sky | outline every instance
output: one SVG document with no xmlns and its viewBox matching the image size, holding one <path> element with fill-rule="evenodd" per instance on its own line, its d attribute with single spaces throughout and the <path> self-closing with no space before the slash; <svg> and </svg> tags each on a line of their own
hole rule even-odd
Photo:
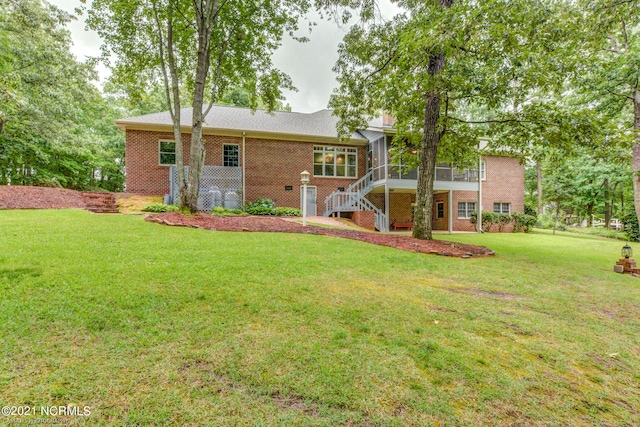
<svg viewBox="0 0 640 427">
<path fill-rule="evenodd" d="M 315 19 L 318 24 L 309 35 L 310 43 L 300 43 L 288 37 L 284 40 L 281 48 L 275 53 L 273 60 L 276 67 L 290 75 L 294 84 L 298 88 L 299 92 L 285 91 L 286 102 L 290 104 L 293 111 L 306 113 L 320 110 L 326 108 L 333 89 L 337 84 L 332 69 L 338 58 L 337 47 L 348 29 L 339 27 L 335 22 Z M 101 55 L 100 47 L 103 42 L 96 33 L 85 29 L 84 16 L 79 17 L 68 25 L 73 41 L 72 51 L 80 61 L 88 57 L 96 57 Z M 80 0 L 47 0 L 51 3 L 70 13 L 74 13 L 74 9 L 80 6 Z M 105 66 L 101 65 L 98 70 L 102 81 L 109 76 L 109 71 Z M 298 34 L 307 34 L 306 29 Z M 387 10 L 392 10 L 388 5 Z"/>
</svg>

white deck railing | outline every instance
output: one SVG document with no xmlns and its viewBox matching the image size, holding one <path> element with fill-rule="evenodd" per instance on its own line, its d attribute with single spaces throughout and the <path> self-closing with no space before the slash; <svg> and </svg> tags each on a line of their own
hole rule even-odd
<svg viewBox="0 0 640 427">
<path fill-rule="evenodd" d="M 365 196 L 370 192 L 373 187 L 373 174 L 371 171 L 354 183 L 347 187 L 346 191 L 339 191 L 331 193 L 325 200 L 325 209 L 324 216 L 329 216 L 334 213 L 344 212 L 367 211 L 373 211 L 374 215 L 375 227 L 380 231 L 387 231 L 387 223 L 386 214 L 370 202 Z"/>
</svg>

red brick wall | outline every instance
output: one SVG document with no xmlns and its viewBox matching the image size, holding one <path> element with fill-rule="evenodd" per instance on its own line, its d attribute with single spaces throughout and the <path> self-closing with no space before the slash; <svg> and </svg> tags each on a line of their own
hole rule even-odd
<svg viewBox="0 0 640 427">
<path fill-rule="evenodd" d="M 371 230 L 375 230 L 375 217 L 373 211 L 355 211 L 352 215 L 352 220 L 359 226 Z"/>
<path fill-rule="evenodd" d="M 412 208 L 411 203 L 414 203 L 416 195 L 409 193 L 399 193 L 391 192 L 389 195 L 389 207 L 390 213 L 389 217 L 390 221 L 397 220 L 401 222 L 412 219 Z"/>
<path fill-rule="evenodd" d="M 300 193 L 300 172 L 306 170 L 313 173 L 313 145 L 336 145 L 326 144 L 246 138 L 246 200 L 253 200 L 259 197 L 267 197 L 272 199 L 277 206 L 284 206 L 301 208 Z M 346 188 L 357 180 L 357 178 L 335 178 L 315 177 L 311 175 L 309 186 L 316 187 L 317 205 L 317 214 L 321 215 L 325 208 L 325 198 L 340 187 Z M 365 147 L 358 147 L 358 178 L 366 173 Z M 286 191 L 284 186 L 293 186 L 293 191 Z"/>
<path fill-rule="evenodd" d="M 331 144 L 246 138 L 245 146 L 246 200 L 254 200 L 259 197 L 267 197 L 273 199 L 277 206 L 284 206 L 301 208 L 300 193 L 300 172 L 306 170 L 313 173 L 313 145 L 337 145 Z M 153 195 L 169 194 L 169 166 L 158 166 L 158 140 L 174 140 L 172 133 L 128 130 L 126 134 L 126 191 L 130 193 Z M 346 188 L 366 172 L 366 155 L 364 147 L 358 147 L 358 178 L 336 178 L 312 177 L 308 186 L 317 187 L 317 214 L 322 215 L 325 198 L 340 187 Z M 222 149 L 223 144 L 238 144 L 240 148 L 240 165 L 242 165 L 242 138 L 205 135 L 205 165 L 222 165 L 223 158 Z M 182 134 L 186 165 L 188 163 L 190 134 Z M 292 186 L 293 190 L 285 190 L 285 186 Z"/>
<path fill-rule="evenodd" d="M 482 182 L 483 195 L 482 199 L 483 210 L 488 211 L 493 211 L 493 204 L 497 202 L 505 202 L 511 204 L 511 213 L 516 212 L 524 212 L 524 166 L 519 163 L 518 159 L 507 157 L 486 157 L 486 180 Z M 467 191 L 455 191 L 453 194 L 453 229 L 457 231 L 473 231 L 474 227 L 468 219 L 458 219 L 458 202 L 477 202 L 477 192 Z M 492 230 L 497 232 L 497 226 L 493 226 Z M 511 226 L 503 230 L 506 231 L 511 231 Z"/>
</svg>

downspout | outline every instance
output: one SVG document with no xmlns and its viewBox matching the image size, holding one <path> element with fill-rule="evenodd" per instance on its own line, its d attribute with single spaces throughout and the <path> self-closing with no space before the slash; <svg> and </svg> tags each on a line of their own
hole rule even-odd
<svg viewBox="0 0 640 427">
<path fill-rule="evenodd" d="M 246 179 L 245 156 L 245 148 L 246 136 L 246 132 L 243 131 L 242 136 L 242 208 L 244 209 L 245 204 L 246 190 Z"/>
</svg>

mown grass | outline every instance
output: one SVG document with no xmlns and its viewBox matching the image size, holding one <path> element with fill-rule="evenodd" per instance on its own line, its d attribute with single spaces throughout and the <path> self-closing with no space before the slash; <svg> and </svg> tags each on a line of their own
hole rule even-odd
<svg viewBox="0 0 640 427">
<path fill-rule="evenodd" d="M 503 234 L 437 236 L 444 239 L 489 246 L 497 252 L 496 257 L 464 260 L 406 252 L 350 240 L 313 235 L 215 232 L 145 223 L 140 216 L 90 214 L 83 211 L 0 211 L 0 405 L 89 405 L 92 409 L 90 425 L 245 425 L 249 426 L 414 425 L 478 426 L 539 425 L 549 426 L 640 425 L 640 279 L 612 273 L 621 242 L 579 235 Z"/>
</svg>

